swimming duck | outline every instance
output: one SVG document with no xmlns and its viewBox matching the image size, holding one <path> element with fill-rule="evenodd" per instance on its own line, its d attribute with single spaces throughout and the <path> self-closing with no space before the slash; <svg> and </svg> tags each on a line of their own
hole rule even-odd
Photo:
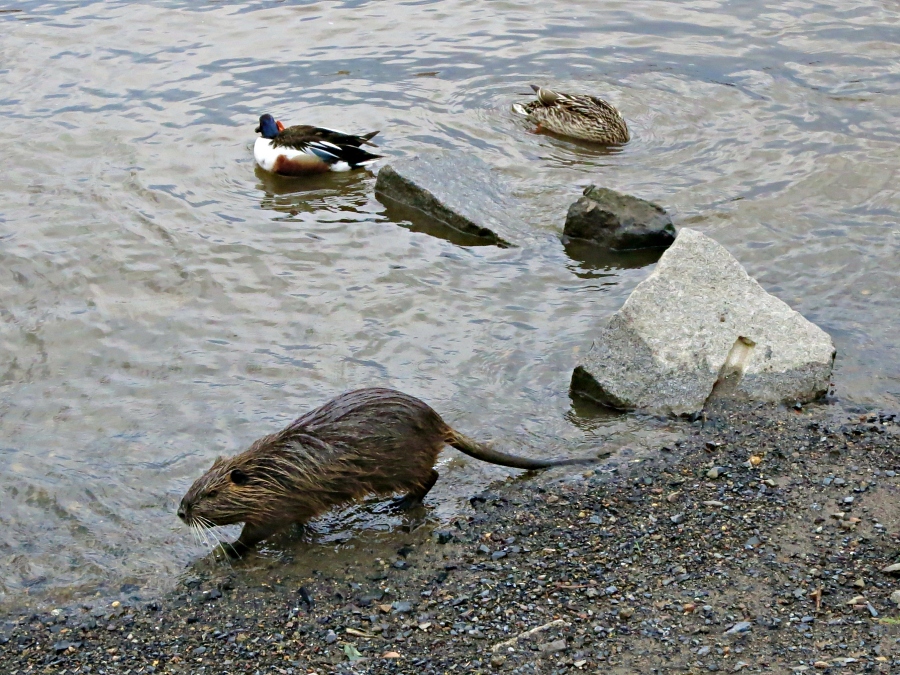
<svg viewBox="0 0 900 675">
<path fill-rule="evenodd" d="M 261 134 L 254 144 L 254 157 L 259 167 L 277 174 L 293 176 L 332 171 L 346 171 L 361 167 L 381 157 L 360 148 L 362 144 L 375 145 L 369 141 L 378 131 L 359 136 L 308 125 L 294 125 L 286 128 L 270 114 L 265 114 L 260 117 L 256 132 Z"/>
<path fill-rule="evenodd" d="M 524 104 L 517 103 L 512 106 L 514 112 L 537 124 L 539 130 L 543 128 L 554 133 L 604 144 L 622 144 L 628 142 L 629 134 L 625 121 L 617 109 L 610 104 L 598 98 L 587 95 L 570 95 L 531 85 L 539 100 Z"/>
</svg>

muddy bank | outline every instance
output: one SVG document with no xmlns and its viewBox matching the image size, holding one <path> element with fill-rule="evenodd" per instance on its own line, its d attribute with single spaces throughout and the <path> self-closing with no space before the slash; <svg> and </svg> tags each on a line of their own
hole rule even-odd
<svg viewBox="0 0 900 675">
<path fill-rule="evenodd" d="M 0 625 L 0 644 L 6 672 L 102 672 L 419 673 L 706 672 L 889 672 L 900 665 L 898 611 L 890 596 L 900 589 L 900 578 L 881 570 L 899 559 L 900 425 L 894 414 L 850 414 L 826 405 L 802 409 L 764 407 L 749 411 L 720 410 L 703 421 L 673 423 L 684 435 L 654 459 L 621 458 L 618 464 L 583 473 L 550 472 L 501 485 L 472 499 L 472 513 L 435 532 L 425 525 L 372 548 L 336 557 L 323 550 L 320 568 L 289 576 L 282 561 L 251 558 L 231 568 L 200 563 L 188 572 L 179 591 L 154 601 L 123 600 L 60 610 L 51 614 L 8 616 Z"/>
</svg>

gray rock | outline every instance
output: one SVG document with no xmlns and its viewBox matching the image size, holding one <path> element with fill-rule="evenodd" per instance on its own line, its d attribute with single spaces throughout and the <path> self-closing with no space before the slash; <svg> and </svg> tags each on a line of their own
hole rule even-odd
<svg viewBox="0 0 900 675">
<path fill-rule="evenodd" d="M 491 166 L 472 156 L 444 150 L 434 150 L 413 157 L 393 160 L 379 170 L 375 187 L 376 197 L 388 207 L 400 205 L 407 211 L 411 209 L 444 226 L 467 237 L 481 239 L 485 243 L 506 247 L 511 246 L 517 232 L 519 205 L 512 200 L 510 188 Z M 425 230 L 444 238 L 452 238 L 426 228 Z"/>
<path fill-rule="evenodd" d="M 622 308 L 602 323 L 593 339 L 594 345 L 572 375 L 572 391 L 617 409 L 645 409 L 654 412 L 684 414 L 699 412 L 716 389 L 716 395 L 764 401 L 810 401 L 826 393 L 836 352 L 829 335 L 765 291 L 721 245 L 697 231 L 683 228 L 672 246 L 663 255 L 655 271 L 635 289 Z"/>
<path fill-rule="evenodd" d="M 736 623 L 727 630 L 725 631 L 724 635 L 731 635 L 738 634 L 750 631 L 752 628 L 752 623 L 747 621 L 742 621 Z"/>
<path fill-rule="evenodd" d="M 567 215 L 564 232 L 567 237 L 590 240 L 603 246 L 618 250 L 670 246 L 677 236 L 671 219 L 662 208 L 650 202 L 606 188 L 600 188 L 590 185 L 584 191 L 583 196 L 570 206 Z"/>
</svg>

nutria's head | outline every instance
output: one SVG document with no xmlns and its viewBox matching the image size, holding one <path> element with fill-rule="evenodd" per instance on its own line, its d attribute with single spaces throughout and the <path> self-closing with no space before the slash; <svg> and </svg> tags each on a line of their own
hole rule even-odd
<svg viewBox="0 0 900 675">
<path fill-rule="evenodd" d="M 297 455 L 297 444 L 285 431 L 258 439 L 247 451 L 228 459 L 218 458 L 207 472 L 193 483 L 181 501 L 177 514 L 187 525 L 205 527 L 242 523 L 259 524 L 279 519 L 287 507 L 287 502 L 296 499 L 302 478 Z"/>
</svg>

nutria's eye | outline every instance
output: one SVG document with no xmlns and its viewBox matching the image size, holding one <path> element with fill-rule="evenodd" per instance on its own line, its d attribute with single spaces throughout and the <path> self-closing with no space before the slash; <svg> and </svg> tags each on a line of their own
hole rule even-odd
<svg viewBox="0 0 900 675">
<path fill-rule="evenodd" d="M 233 469 L 230 474 L 230 478 L 233 483 L 237 485 L 242 486 L 247 484 L 249 480 L 249 476 L 245 473 L 239 469 Z"/>
</svg>

